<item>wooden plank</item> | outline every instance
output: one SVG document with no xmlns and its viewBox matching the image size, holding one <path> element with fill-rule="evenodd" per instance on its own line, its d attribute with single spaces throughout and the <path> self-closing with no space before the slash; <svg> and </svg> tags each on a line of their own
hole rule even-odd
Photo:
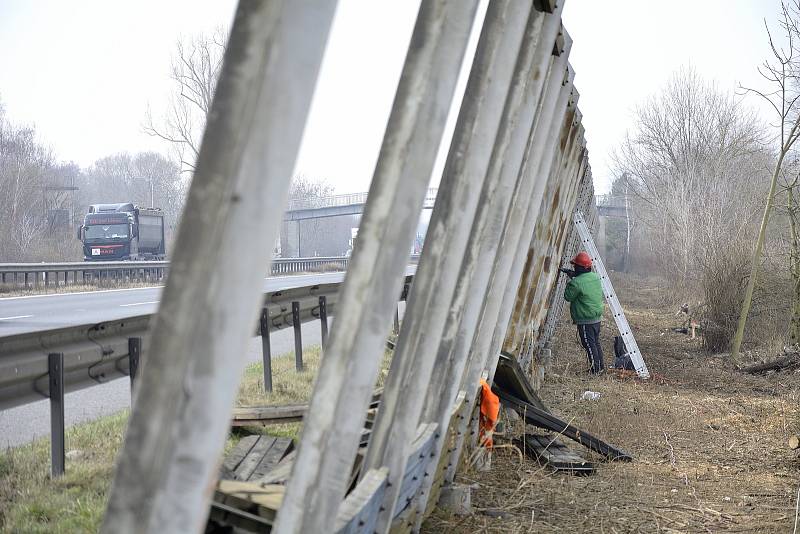
<svg viewBox="0 0 800 534">
<path fill-rule="evenodd" d="M 223 461 L 222 470 L 222 478 L 234 479 L 235 471 L 239 466 L 241 462 L 247 455 L 255 444 L 258 439 L 258 435 L 250 435 L 242 438 L 226 457 Z"/>
<path fill-rule="evenodd" d="M 364 460 L 364 455 L 366 450 L 365 446 L 360 446 L 353 463 L 349 480 L 347 488 L 348 493 L 352 491 L 356 488 L 357 482 L 363 466 Z"/>
<path fill-rule="evenodd" d="M 308 408 L 308 404 L 298 404 L 298 405 L 241 407 L 234 408 L 231 422 L 231 426 L 262 425 L 276 424 L 301 421 Z"/>
<path fill-rule="evenodd" d="M 494 377 L 494 383 L 500 388 L 519 399 L 523 400 L 535 406 L 541 410 L 549 411 L 535 392 L 526 375 L 515 358 L 505 353 L 501 353 L 497 368 Z"/>
<path fill-rule="evenodd" d="M 348 495 L 339 508 L 334 530 L 340 534 L 372 534 L 386 487 L 388 471 L 385 467 L 380 469 L 368 471 L 354 490 Z"/>
<path fill-rule="evenodd" d="M 214 501 L 264 518 L 272 522 L 283 500 L 285 487 L 281 485 L 263 485 L 250 482 L 223 480 L 217 484 L 214 495 Z"/>
<path fill-rule="evenodd" d="M 293 439 L 285 437 L 277 437 L 270 448 L 263 457 L 251 475 L 246 480 L 257 480 L 273 470 L 276 465 L 294 448 Z"/>
<path fill-rule="evenodd" d="M 261 484 L 285 484 L 288 479 L 289 479 L 296 455 L 296 451 L 293 451 L 288 454 L 278 463 L 276 467 L 257 482 Z"/>
<path fill-rule="evenodd" d="M 526 422 L 535 426 L 549 430 L 560 434 L 579 443 L 611 460 L 632 461 L 632 456 L 626 452 L 613 446 L 578 428 L 559 419 L 551 414 L 521 400 L 496 387 L 492 390 L 500 397 L 501 403 L 513 409 L 525 418 Z"/>
<path fill-rule="evenodd" d="M 243 406 L 234 408 L 232 418 L 231 425 L 236 427 L 238 426 L 280 424 L 284 423 L 301 421 L 308 409 L 308 404 L 293 404 L 276 406 L 272 405 L 262 406 Z M 374 413 L 380 404 L 383 388 L 376 388 L 374 391 L 370 401 L 370 410 L 367 414 L 372 413 L 374 418 Z"/>
<path fill-rule="evenodd" d="M 275 442 L 277 438 L 270 436 L 259 436 L 257 441 L 247 455 L 241 462 L 235 472 L 235 480 L 241 481 L 245 481 L 249 480 L 251 476 L 265 455 Z"/>
</svg>

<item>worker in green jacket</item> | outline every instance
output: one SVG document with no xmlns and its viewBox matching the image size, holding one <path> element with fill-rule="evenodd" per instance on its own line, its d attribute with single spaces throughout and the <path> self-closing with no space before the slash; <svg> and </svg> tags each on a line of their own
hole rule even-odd
<svg viewBox="0 0 800 534">
<path fill-rule="evenodd" d="M 600 278 L 592 269 L 592 262 L 590 256 L 585 252 L 581 251 L 569 262 L 574 266 L 574 270 L 561 269 L 572 279 L 567 283 L 564 293 L 564 299 L 570 303 L 570 312 L 572 321 L 577 327 L 578 335 L 581 344 L 586 351 L 590 370 L 592 374 L 601 373 L 604 369 L 602 348 L 600 342 L 600 327 L 605 304 L 603 291 Z"/>
</svg>

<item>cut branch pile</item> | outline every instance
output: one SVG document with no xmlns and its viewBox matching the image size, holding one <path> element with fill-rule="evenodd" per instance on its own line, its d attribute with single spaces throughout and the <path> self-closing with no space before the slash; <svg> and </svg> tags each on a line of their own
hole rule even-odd
<svg viewBox="0 0 800 534">
<path fill-rule="evenodd" d="M 763 374 L 769 371 L 777 371 L 790 369 L 794 369 L 800 367 L 800 346 L 795 345 L 790 347 L 784 347 L 783 352 L 784 355 L 776 359 L 769 361 L 748 366 L 741 369 L 742 372 L 753 374 Z"/>
</svg>

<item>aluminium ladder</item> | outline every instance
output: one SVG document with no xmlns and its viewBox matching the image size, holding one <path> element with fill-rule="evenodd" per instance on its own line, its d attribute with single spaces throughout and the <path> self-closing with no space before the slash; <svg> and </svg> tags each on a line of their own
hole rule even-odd
<svg viewBox="0 0 800 534">
<path fill-rule="evenodd" d="M 625 345 L 627 353 L 630 357 L 639 377 L 647 379 L 650 375 L 634 337 L 621 305 L 614 290 L 609 277 L 587 225 L 581 212 L 577 210 L 574 215 L 574 223 L 580 236 L 581 242 L 585 250 L 589 255 L 600 279 L 605 297 L 612 311 L 615 322 Z"/>
</svg>

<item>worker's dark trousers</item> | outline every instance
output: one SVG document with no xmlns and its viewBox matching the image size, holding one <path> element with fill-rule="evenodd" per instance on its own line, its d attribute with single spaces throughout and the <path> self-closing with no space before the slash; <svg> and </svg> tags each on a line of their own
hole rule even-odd
<svg viewBox="0 0 800 534">
<path fill-rule="evenodd" d="M 581 344 L 586 351 L 589 366 L 592 373 L 600 373 L 604 369 L 602 348 L 600 342 L 600 334 L 601 322 L 590 324 L 581 324 L 577 325 L 578 336 Z"/>
</svg>

